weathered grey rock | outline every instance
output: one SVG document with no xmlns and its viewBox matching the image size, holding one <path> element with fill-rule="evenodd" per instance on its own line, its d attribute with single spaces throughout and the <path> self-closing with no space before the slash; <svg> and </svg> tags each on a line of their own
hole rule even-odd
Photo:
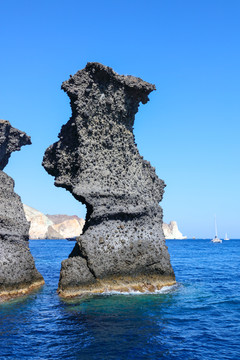
<svg viewBox="0 0 240 360">
<path fill-rule="evenodd" d="M 66 125 L 62 127 L 58 141 L 47 149 L 43 161 L 43 165 L 47 172 L 55 177 L 55 185 L 69 190 L 76 199 L 87 205 L 87 213 L 85 227 L 69 259 L 63 262 L 58 290 L 64 296 L 96 291 L 138 289 L 142 291 L 155 289 L 167 284 L 173 284 L 175 280 L 162 230 L 162 210 L 158 203 L 162 200 L 165 183 L 157 177 L 154 169 L 139 153 L 134 140 L 133 129 L 134 119 L 140 102 L 147 103 L 149 93 L 155 90 L 155 86 L 132 76 L 118 75 L 110 68 L 97 63 L 88 63 L 85 69 L 79 71 L 67 81 L 63 82 L 62 88 L 70 98 L 72 110 L 72 116 Z"/>
<path fill-rule="evenodd" d="M 31 140 L 29 136 L 24 132 L 19 131 L 18 129 L 14 128 L 10 125 L 9 121 L 4 120 L 0 120 L 0 170 L 3 170 L 4 168 L 7 164 L 10 156 L 12 152 L 20 150 L 21 146 L 28 145 L 26 144 L 31 144 Z"/>
<path fill-rule="evenodd" d="M 9 122 L 0 120 L 0 125 L 0 213 L 0 299 L 7 298 L 28 292 L 30 290 L 44 283 L 43 278 L 35 267 L 34 260 L 30 252 L 28 245 L 28 238 L 29 224 L 26 220 L 21 199 L 14 191 L 14 180 L 4 172 L 2 170 L 7 163 L 12 151 L 20 150 L 20 147 L 27 144 L 31 144 L 30 138 L 24 133 L 12 127 Z"/>
</svg>

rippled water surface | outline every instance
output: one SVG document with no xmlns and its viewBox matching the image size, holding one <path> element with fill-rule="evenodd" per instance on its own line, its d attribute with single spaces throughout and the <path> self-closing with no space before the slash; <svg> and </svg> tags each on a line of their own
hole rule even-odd
<svg viewBox="0 0 240 360">
<path fill-rule="evenodd" d="M 240 281 L 239 277 L 240 255 L 240 240 L 225 241 L 221 244 L 214 244 L 207 240 L 168 240 L 167 242 L 178 285 L 168 289 L 159 294 L 137 295 L 108 295 L 96 296 L 83 300 L 76 300 L 68 302 L 61 300 L 56 293 L 61 261 L 67 257 L 74 244 L 65 240 L 40 240 L 30 242 L 31 250 L 36 260 L 37 267 L 44 277 L 46 284 L 41 290 L 23 298 L 0 305 L 0 359 L 154 359 L 203 360 L 240 359 Z"/>
</svg>

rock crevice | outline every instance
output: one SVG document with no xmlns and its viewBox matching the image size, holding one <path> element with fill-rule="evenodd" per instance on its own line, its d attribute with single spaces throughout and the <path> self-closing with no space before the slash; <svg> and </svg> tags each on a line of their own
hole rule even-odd
<svg viewBox="0 0 240 360">
<path fill-rule="evenodd" d="M 157 176 L 154 168 L 139 154 L 133 134 L 133 125 L 140 102 L 147 103 L 150 92 L 155 90 L 155 86 L 136 77 L 119 75 L 110 68 L 98 63 L 88 63 L 85 69 L 79 71 L 67 81 L 63 82 L 62 88 L 69 96 L 73 114 L 67 124 L 63 126 L 59 135 L 59 141 L 52 145 L 46 150 L 43 161 L 43 166 L 49 174 L 55 177 L 55 185 L 67 189 L 79 201 L 87 206 L 87 215 L 83 233 L 79 238 L 71 257 L 63 262 L 58 290 L 64 296 L 88 292 L 103 291 L 115 289 L 138 288 L 144 291 L 150 287 L 155 289 L 164 285 L 174 283 L 175 279 L 162 230 L 162 210 L 158 203 L 162 200 L 165 184 Z"/>
</svg>

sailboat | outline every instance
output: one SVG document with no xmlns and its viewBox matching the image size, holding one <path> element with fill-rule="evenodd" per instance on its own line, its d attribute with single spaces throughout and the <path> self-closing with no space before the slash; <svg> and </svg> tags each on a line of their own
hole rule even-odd
<svg viewBox="0 0 240 360">
<path fill-rule="evenodd" d="M 218 243 L 222 243 L 222 241 L 219 237 L 218 239 L 217 229 L 216 216 L 215 214 L 215 236 L 211 241 L 211 242 Z"/>
<path fill-rule="evenodd" d="M 227 235 L 227 234 L 226 232 L 224 240 L 230 240 Z"/>
</svg>

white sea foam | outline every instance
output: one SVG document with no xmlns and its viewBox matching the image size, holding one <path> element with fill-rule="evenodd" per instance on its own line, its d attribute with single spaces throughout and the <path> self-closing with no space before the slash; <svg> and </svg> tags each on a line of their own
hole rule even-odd
<svg viewBox="0 0 240 360">
<path fill-rule="evenodd" d="M 165 286 L 160 289 L 161 290 L 156 290 L 153 292 L 148 291 L 142 292 L 134 290 L 124 291 L 106 291 L 95 295 L 98 295 L 120 295 L 148 295 L 165 294 L 170 293 L 177 289 L 180 286 L 177 284 L 176 284 L 169 286 Z"/>
</svg>

